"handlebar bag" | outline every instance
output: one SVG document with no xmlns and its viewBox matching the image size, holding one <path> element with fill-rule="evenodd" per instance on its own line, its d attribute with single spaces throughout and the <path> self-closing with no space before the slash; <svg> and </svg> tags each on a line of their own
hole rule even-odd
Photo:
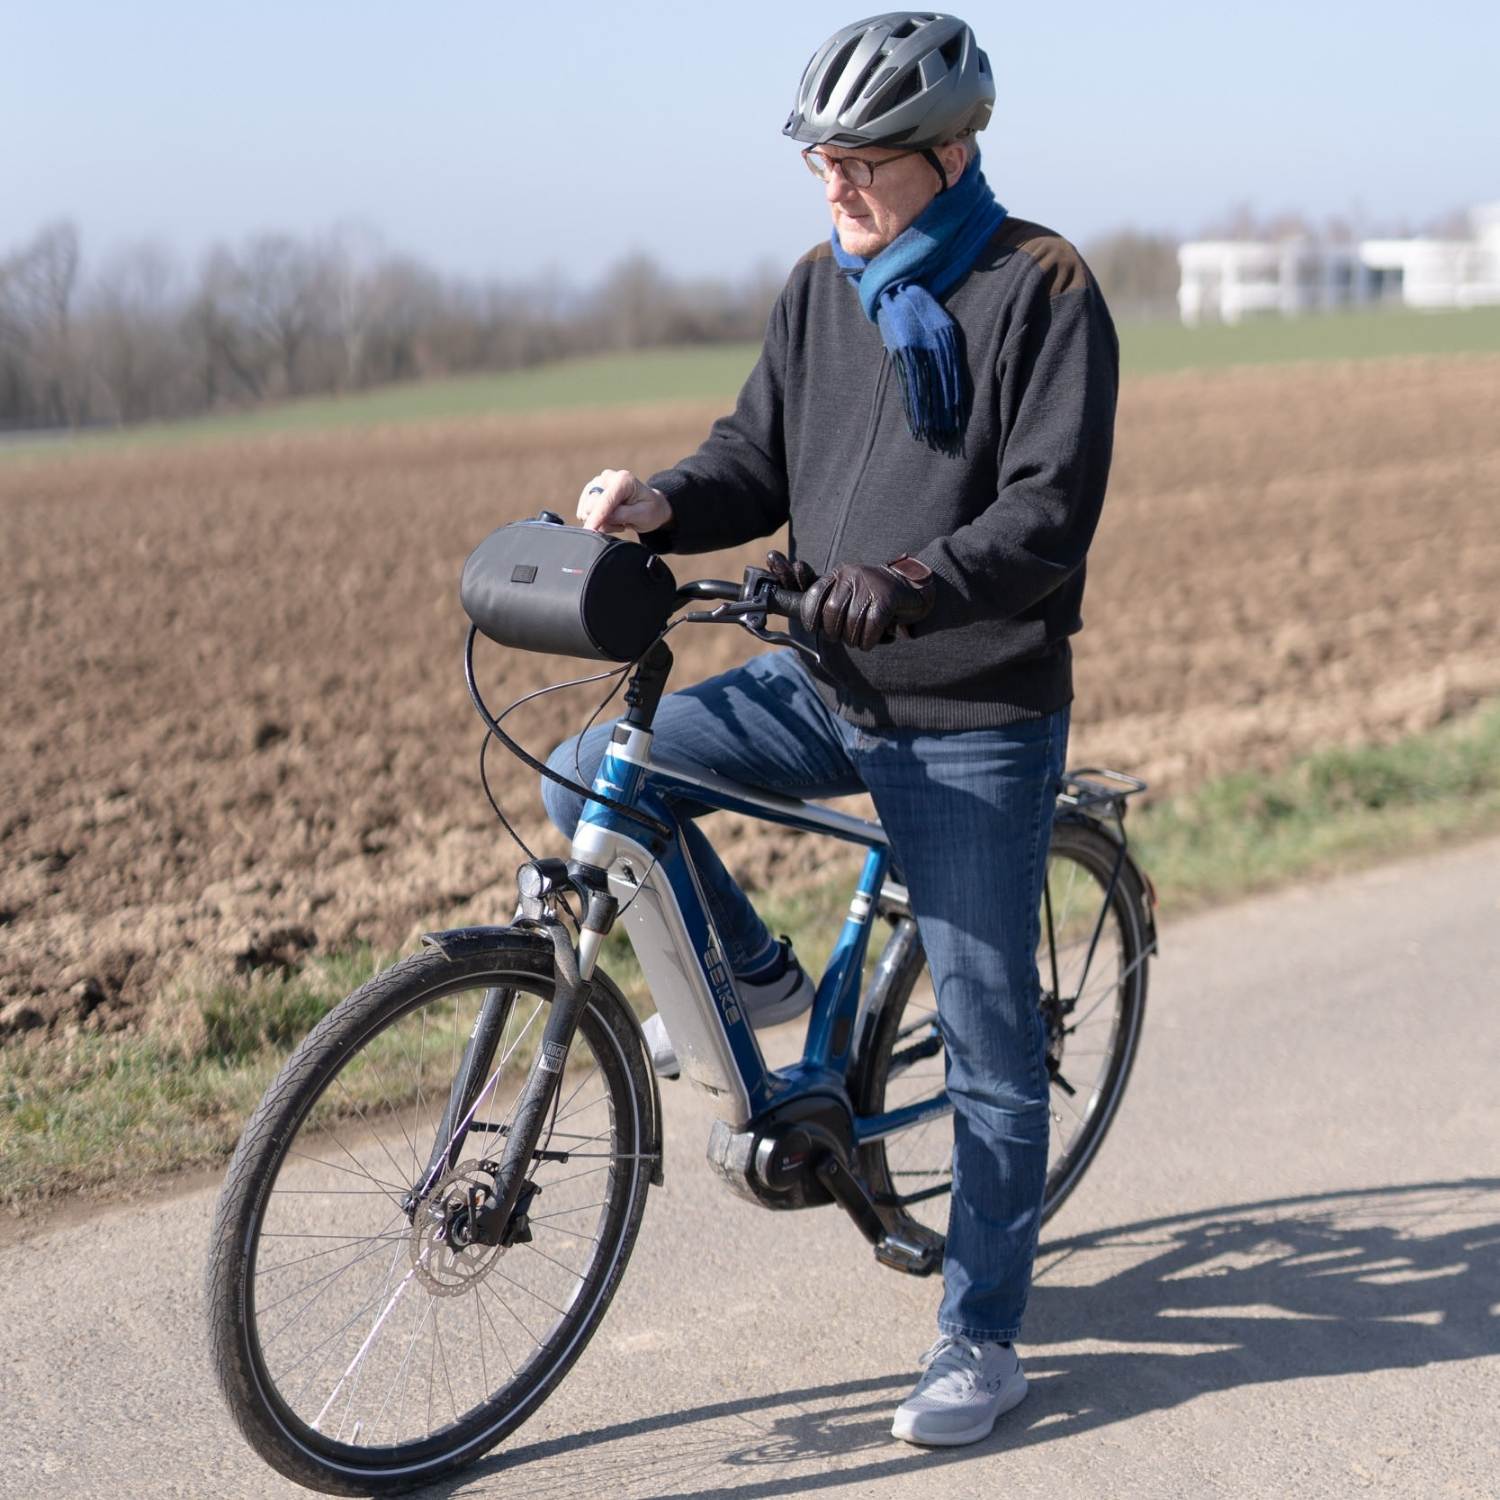
<svg viewBox="0 0 1500 1500">
<path fill-rule="evenodd" d="M 547 518 L 508 523 L 488 535 L 466 560 L 460 588 L 461 603 L 470 620 L 485 636 L 502 645 L 535 652 L 625 662 L 639 657 L 663 629 L 675 605 L 676 582 L 668 565 L 642 545 Z"/>
</svg>

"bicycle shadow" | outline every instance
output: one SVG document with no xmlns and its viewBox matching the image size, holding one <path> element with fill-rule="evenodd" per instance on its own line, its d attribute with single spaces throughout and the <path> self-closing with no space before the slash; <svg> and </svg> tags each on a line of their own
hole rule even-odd
<svg viewBox="0 0 1500 1500">
<path fill-rule="evenodd" d="M 913 1450 L 889 1438 L 891 1404 L 912 1380 L 910 1370 L 789 1391 L 767 1390 L 506 1448 L 426 1495 L 486 1494 L 512 1483 L 521 1464 L 530 1496 L 574 1490 L 582 1483 L 600 1494 L 767 1500 L 1024 1450 L 1182 1404 L 1200 1395 L 1258 1384 L 1401 1369 L 1500 1353 L 1500 1177 L 1467 1179 L 1267 1200 L 1137 1222 L 1043 1243 L 1029 1311 L 1024 1354 L 1032 1395 L 987 1441 L 961 1450 Z"/>
</svg>

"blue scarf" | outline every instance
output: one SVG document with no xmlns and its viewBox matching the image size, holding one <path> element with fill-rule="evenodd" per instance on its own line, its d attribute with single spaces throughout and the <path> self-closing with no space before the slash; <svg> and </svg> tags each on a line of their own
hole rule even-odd
<svg viewBox="0 0 1500 1500">
<path fill-rule="evenodd" d="M 960 454 L 972 397 L 960 355 L 956 327 L 939 300 L 965 277 L 1007 214 L 982 176 L 977 152 L 956 184 L 937 195 L 916 220 L 887 247 L 870 260 L 845 252 L 834 229 L 831 238 L 832 253 L 845 275 L 856 287 L 865 316 L 875 323 L 899 375 L 908 426 L 914 438 L 947 454 Z"/>
</svg>

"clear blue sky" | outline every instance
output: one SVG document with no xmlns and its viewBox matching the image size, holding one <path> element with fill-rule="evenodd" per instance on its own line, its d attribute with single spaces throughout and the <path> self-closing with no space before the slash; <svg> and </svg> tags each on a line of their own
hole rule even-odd
<svg viewBox="0 0 1500 1500">
<path fill-rule="evenodd" d="M 443 270 L 522 279 L 549 267 L 586 281 L 626 250 L 644 247 L 674 271 L 738 273 L 763 260 L 785 265 L 825 231 L 819 189 L 779 132 L 805 60 L 829 31 L 861 14 L 859 5 L 802 0 L 542 4 L 325 0 L 110 0 L 0 0 L 0 251 L 15 245 L 51 216 L 75 218 L 91 261 L 120 245 L 154 236 L 190 260 L 211 242 L 274 228 L 309 234 L 351 218 Z M 983 143 L 990 182 L 1010 208 L 1079 240 L 1125 223 L 1192 232 L 1234 204 L 1415 221 L 1500 194 L 1500 3 L 1271 0 L 1236 6 L 1075 1 L 1049 5 L 983 2 L 962 8 L 994 63 L 1000 99 Z"/>
</svg>

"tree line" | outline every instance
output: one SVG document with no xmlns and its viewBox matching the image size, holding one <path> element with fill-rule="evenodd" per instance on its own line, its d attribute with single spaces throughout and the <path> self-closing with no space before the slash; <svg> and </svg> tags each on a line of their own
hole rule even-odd
<svg viewBox="0 0 1500 1500">
<path fill-rule="evenodd" d="M 355 391 L 403 379 L 521 368 L 580 353 L 759 338 L 783 276 L 767 268 L 734 282 L 671 278 L 645 254 L 629 254 L 586 291 L 548 277 L 527 283 L 479 282 L 439 274 L 409 256 L 387 252 L 368 234 L 347 229 L 313 239 L 268 233 L 210 251 L 190 274 L 163 248 L 148 243 L 119 253 L 85 275 L 76 227 L 60 220 L 0 259 L 0 430 L 75 427 L 179 418 L 305 395 Z"/>
<path fill-rule="evenodd" d="M 619 260 L 594 287 L 580 290 L 555 277 L 520 283 L 469 280 L 439 274 L 411 257 L 389 252 L 369 232 L 347 228 L 309 239 L 268 233 L 212 249 L 190 273 L 160 245 L 140 244 L 85 270 L 77 227 L 59 220 L 0 258 L 0 431 L 129 424 L 199 415 L 297 396 L 357 391 L 386 383 L 473 372 L 513 370 L 580 353 L 759 338 L 786 269 L 767 266 L 737 281 L 673 278 L 644 253 Z M 1127 230 L 1084 247 L 1119 316 L 1168 315 L 1175 310 L 1176 240 Z"/>
</svg>

